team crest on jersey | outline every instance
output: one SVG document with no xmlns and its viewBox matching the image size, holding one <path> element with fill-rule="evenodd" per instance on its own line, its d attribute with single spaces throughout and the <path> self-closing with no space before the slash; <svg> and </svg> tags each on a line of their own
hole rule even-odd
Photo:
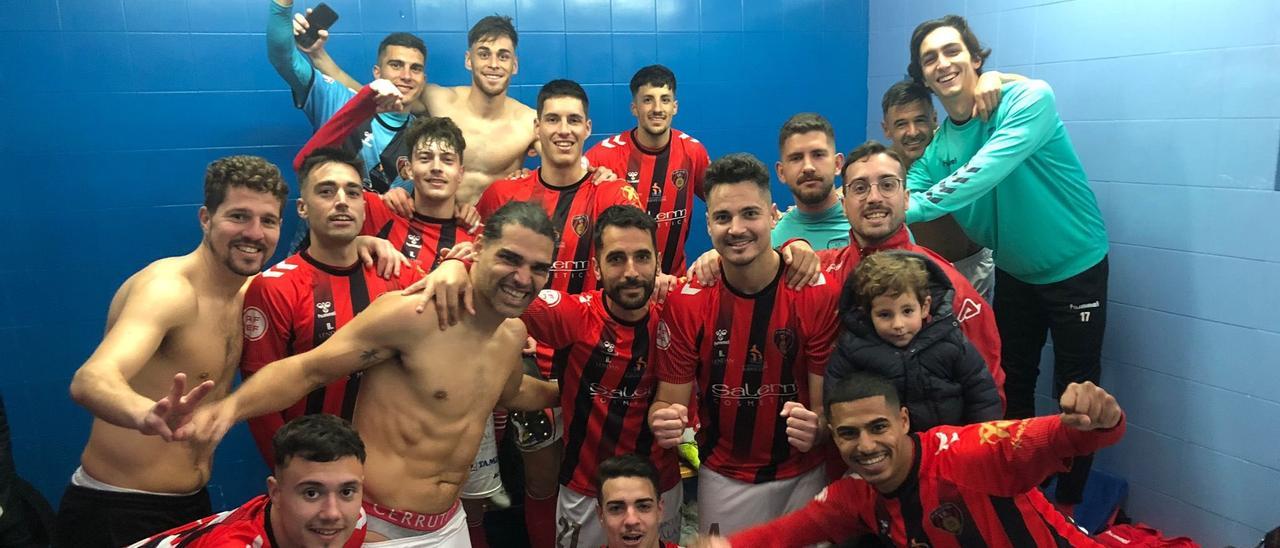
<svg viewBox="0 0 1280 548">
<path fill-rule="evenodd" d="M 588 223 L 587 215 L 577 215 L 572 219 L 571 224 L 573 231 L 579 236 L 584 235 L 587 229 Z"/>
<path fill-rule="evenodd" d="M 795 348 L 796 338 L 795 332 L 789 328 L 775 330 L 773 337 L 775 345 L 781 354 L 788 357 Z"/>
<path fill-rule="evenodd" d="M 628 171 L 626 175 L 626 183 L 633 185 L 638 184 L 639 180 L 639 173 L 636 171 Z"/>
<path fill-rule="evenodd" d="M 942 504 L 930 514 L 930 521 L 934 527 L 947 532 L 953 535 L 959 535 L 963 532 L 965 520 L 963 511 L 953 503 L 947 502 Z"/>
<path fill-rule="evenodd" d="M 671 178 L 672 182 L 675 187 L 682 190 L 688 182 L 688 171 L 684 169 L 672 171 Z"/>
<path fill-rule="evenodd" d="M 264 313 L 257 307 L 247 307 L 243 312 L 243 331 L 245 338 L 251 341 L 256 341 L 262 338 L 265 334 L 268 328 L 268 320 Z"/>
<path fill-rule="evenodd" d="M 640 208 L 640 201 L 637 193 L 635 189 L 629 186 L 623 186 L 621 191 L 625 200 L 632 205 Z"/>
<path fill-rule="evenodd" d="M 539 291 L 538 297 L 545 302 L 548 307 L 555 307 L 561 301 L 561 295 L 558 291 L 547 289 Z"/>
<path fill-rule="evenodd" d="M 664 320 L 660 320 L 657 325 L 655 339 L 656 346 L 660 349 L 665 350 L 669 349 L 671 338 L 671 334 L 668 325 Z"/>
</svg>

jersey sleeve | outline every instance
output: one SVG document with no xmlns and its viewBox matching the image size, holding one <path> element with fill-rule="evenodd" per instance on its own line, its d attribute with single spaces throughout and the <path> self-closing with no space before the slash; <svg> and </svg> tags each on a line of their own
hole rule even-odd
<svg viewBox="0 0 1280 548">
<path fill-rule="evenodd" d="M 824 378 L 833 350 L 838 332 L 838 310 L 839 288 L 824 274 L 820 273 L 819 285 L 804 288 L 801 293 L 802 298 L 796 311 L 800 314 L 801 324 L 805 329 L 803 348 L 806 371 Z"/>
<path fill-rule="evenodd" d="M 240 364 L 241 380 L 246 380 L 267 365 L 289 356 L 289 344 L 293 337 L 293 331 L 296 324 L 294 311 L 286 284 L 273 283 L 261 274 L 252 280 L 244 298 L 243 319 L 244 339 Z M 256 444 L 268 465 L 272 460 L 272 449 L 271 436 L 285 424 L 282 415 L 278 413 L 270 413 L 249 420 L 249 428 Z"/>
<path fill-rule="evenodd" d="M 490 185 L 481 195 L 475 206 L 478 214 L 483 222 L 488 220 L 505 202 L 502 198 L 501 194 L 503 187 L 505 187 L 503 180 L 499 180 Z"/>
<path fill-rule="evenodd" d="M 802 508 L 773 521 L 762 524 L 738 533 L 728 538 L 734 547 L 780 546 L 806 546 L 826 542 L 841 542 L 872 531 L 859 519 L 870 500 L 858 484 L 861 480 L 842 478 L 824 488 L 815 498 Z"/>
<path fill-rule="evenodd" d="M 557 349 L 572 345 L 585 328 L 584 322 L 586 306 L 582 301 L 582 295 L 571 295 L 554 289 L 545 289 L 534 299 L 520 318 L 525 324 L 529 334 L 540 344 Z"/>
<path fill-rule="evenodd" d="M 1009 104 L 1008 111 L 994 115 L 995 130 L 970 160 L 926 190 L 911 193 L 906 218 L 907 224 L 932 220 L 964 207 L 986 194 L 1052 137 L 1054 129 L 1059 122 L 1053 91 L 1043 81 L 1029 80 L 1006 85 L 1004 102 Z"/>
<path fill-rule="evenodd" d="M 698 322 L 692 319 L 697 316 L 697 309 L 702 300 L 698 298 L 697 292 L 709 291 L 692 285 L 686 285 L 675 294 L 669 297 L 656 328 L 655 345 L 657 350 L 656 375 L 660 381 L 675 384 L 686 384 L 695 381 L 698 366 L 700 362 Z M 688 294 L 691 290 L 696 293 Z"/>
<path fill-rule="evenodd" d="M 364 190 L 365 206 L 365 221 L 362 226 L 361 235 L 373 236 L 385 238 L 387 235 L 379 233 L 387 224 L 393 221 L 396 215 L 384 201 L 380 195 L 372 191 Z"/>
<path fill-rule="evenodd" d="M 620 155 L 615 152 L 616 148 L 608 148 L 603 145 L 609 140 L 607 139 L 593 146 L 586 154 L 589 164 L 593 167 L 605 167 L 617 174 L 625 170 L 625 166 L 620 165 Z"/>
<path fill-rule="evenodd" d="M 339 147 L 352 131 L 375 115 L 377 106 L 373 100 L 375 93 L 370 86 L 366 85 L 327 121 L 318 129 L 302 148 L 295 157 L 293 165 L 295 172 L 300 171 L 302 164 L 306 157 L 319 148 L 334 148 Z"/>
<path fill-rule="evenodd" d="M 295 48 L 291 21 L 292 11 L 290 7 L 282 6 L 275 2 L 269 2 L 270 8 L 266 33 L 267 42 L 268 60 L 289 86 L 296 106 L 301 108 L 316 75 L 314 68 L 301 52 Z"/>
<path fill-rule="evenodd" d="M 699 142 L 695 142 L 690 145 L 689 153 L 692 164 L 692 172 L 690 175 L 693 183 L 694 193 L 705 202 L 706 197 L 705 190 L 705 172 L 710 162 L 709 156 L 704 146 Z"/>
<path fill-rule="evenodd" d="M 938 427 L 920 434 L 921 442 L 929 444 L 922 451 L 935 454 L 935 465 L 944 468 L 938 472 L 969 488 L 995 496 L 1011 497 L 1035 488 L 1049 475 L 1067 470 L 1072 457 L 1089 454 L 1119 441 L 1125 430 L 1127 420 L 1123 417 L 1115 427 L 1105 430 L 1081 431 L 1064 425 L 1059 415 L 1017 420 L 1003 420 L 974 424 L 963 427 Z"/>
<path fill-rule="evenodd" d="M 1005 378 L 1001 360 L 1002 345 L 994 314 L 991 307 L 966 278 L 939 256 L 931 256 L 935 263 L 939 264 L 947 275 L 955 290 L 953 305 L 953 311 L 963 333 L 982 357 L 990 373 L 1001 401 L 1005 402 L 1004 384 Z"/>
</svg>

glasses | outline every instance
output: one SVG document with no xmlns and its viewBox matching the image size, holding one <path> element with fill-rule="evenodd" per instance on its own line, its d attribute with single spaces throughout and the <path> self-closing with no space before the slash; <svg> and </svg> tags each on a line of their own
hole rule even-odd
<svg viewBox="0 0 1280 548">
<path fill-rule="evenodd" d="M 895 177 L 884 177 L 875 182 L 874 185 L 880 195 L 887 197 L 894 196 L 902 190 L 903 181 Z M 859 199 L 865 199 L 869 194 L 873 184 L 863 180 L 857 180 L 845 185 L 845 192 Z"/>
</svg>

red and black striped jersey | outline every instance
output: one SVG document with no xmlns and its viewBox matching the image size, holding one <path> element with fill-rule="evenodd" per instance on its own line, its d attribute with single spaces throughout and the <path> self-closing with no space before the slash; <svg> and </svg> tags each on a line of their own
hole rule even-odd
<svg viewBox="0 0 1280 548">
<path fill-rule="evenodd" d="M 873 533 L 892 546 L 930 546 L 939 548 L 1057 546 L 1100 546 L 1073 525 L 1045 499 L 1037 487 L 1048 475 L 1066 470 L 1071 457 L 1088 454 L 1119 441 L 1125 429 L 1124 421 L 1106 431 L 1081 431 L 1065 426 L 1057 415 L 1019 420 L 994 421 L 963 426 L 940 426 L 912 436 L 914 449 L 912 469 L 907 479 L 894 492 L 882 494 L 861 478 L 845 477 L 831 484 L 807 506 L 780 519 L 736 534 L 730 539 L 735 546 L 801 546 L 827 541 L 841 542 L 858 534 Z"/>
<path fill-rule="evenodd" d="M 164 547 L 211 548 L 244 547 L 269 548 L 282 546 L 275 540 L 270 521 L 270 499 L 265 495 L 259 495 L 238 508 L 216 514 L 156 535 L 133 544 L 128 548 L 160 548 Z M 364 541 L 367 530 L 367 518 L 362 508 L 354 530 L 344 544 L 343 548 L 358 548 Z"/>
<path fill-rule="evenodd" d="M 592 165 L 608 167 L 623 181 L 635 189 L 645 209 L 657 222 L 657 249 L 662 255 L 662 272 L 682 277 L 686 269 L 685 246 L 691 224 L 694 196 L 704 199 L 703 182 L 706 169 L 710 161 L 705 147 L 696 139 L 673 128 L 667 146 L 657 150 L 646 149 L 635 141 L 636 128 L 604 140 L 590 149 L 586 155 Z"/>
<path fill-rule="evenodd" d="M 585 496 L 597 496 L 595 484 L 598 464 L 609 457 L 633 453 L 649 458 L 660 473 L 659 493 L 673 488 L 680 480 L 675 451 L 657 447 L 647 421 L 647 412 L 656 391 L 657 380 L 652 367 L 653 345 L 661 305 L 651 300 L 649 312 L 641 321 L 629 322 L 614 316 L 608 309 L 607 296 L 600 290 L 574 295 L 552 290 L 543 290 L 522 316 L 530 334 L 539 344 L 569 353 L 563 370 L 558 372 L 564 423 L 564 449 L 559 482 Z"/>
<path fill-rule="evenodd" d="M 558 236 L 552 269 L 545 288 L 576 294 L 596 289 L 597 281 L 590 263 L 595 254 L 591 239 L 596 218 L 607 208 L 614 205 L 632 205 L 640 208 L 640 202 L 634 189 L 618 181 L 596 184 L 589 181 L 590 173 L 574 184 L 564 187 L 551 186 L 542 180 L 540 167 L 522 178 L 496 180 L 484 192 L 475 206 L 482 220 L 486 220 L 502 206 L 511 201 L 530 201 L 543 207 L 556 228 Z"/>
<path fill-rule="evenodd" d="M 699 418 L 702 426 L 698 433 L 703 464 L 723 475 L 746 483 L 760 483 L 794 477 L 823 464 L 826 451 L 814 449 L 806 453 L 794 449 L 787 440 L 785 419 L 779 416 L 785 402 L 796 401 L 812 409 L 809 374 L 822 378 L 835 338 L 834 320 L 839 290 L 820 276 L 818 283 L 795 291 L 782 283 L 782 261 L 772 283 L 755 294 L 744 294 L 723 281 L 709 288 L 692 282 L 669 295 L 655 336 L 657 375 L 662 382 L 677 384 L 696 382 Z"/>
<path fill-rule="evenodd" d="M 241 375 L 246 379 L 272 362 L 307 351 L 321 344 L 383 293 L 404 288 L 424 275 L 419 268 L 402 268 L 399 278 L 388 280 L 380 277 L 374 267 L 366 267 L 359 263 L 345 268 L 338 268 L 321 263 L 303 251 L 274 265 L 252 280 L 244 298 L 243 319 L 243 347 L 240 364 Z M 302 415 L 326 412 L 350 420 L 355 406 L 360 374 L 356 373 L 349 378 L 337 380 L 312 392 L 304 399 L 282 411 L 249 420 L 250 430 L 268 466 L 274 465 L 271 442 L 273 434 L 288 421 Z"/>
<path fill-rule="evenodd" d="M 419 262 L 427 271 L 434 270 L 441 258 L 438 253 L 440 249 L 449 249 L 461 242 L 471 242 L 473 238 L 456 218 L 443 219 L 416 214 L 408 220 L 393 213 L 377 193 L 365 190 L 365 220 L 361 231 L 362 235 L 376 236 L 387 240 L 409 259 Z"/>
</svg>

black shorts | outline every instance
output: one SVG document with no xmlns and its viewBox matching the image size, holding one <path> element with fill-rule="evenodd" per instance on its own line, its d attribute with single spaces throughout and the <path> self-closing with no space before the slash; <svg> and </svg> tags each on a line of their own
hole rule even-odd
<svg viewBox="0 0 1280 548">
<path fill-rule="evenodd" d="M 181 525 L 189 523 L 213 514 L 207 488 L 189 495 L 177 496 L 109 492 L 69 484 L 63 495 L 58 512 L 55 547 L 75 548 L 120 548 Z"/>
</svg>

